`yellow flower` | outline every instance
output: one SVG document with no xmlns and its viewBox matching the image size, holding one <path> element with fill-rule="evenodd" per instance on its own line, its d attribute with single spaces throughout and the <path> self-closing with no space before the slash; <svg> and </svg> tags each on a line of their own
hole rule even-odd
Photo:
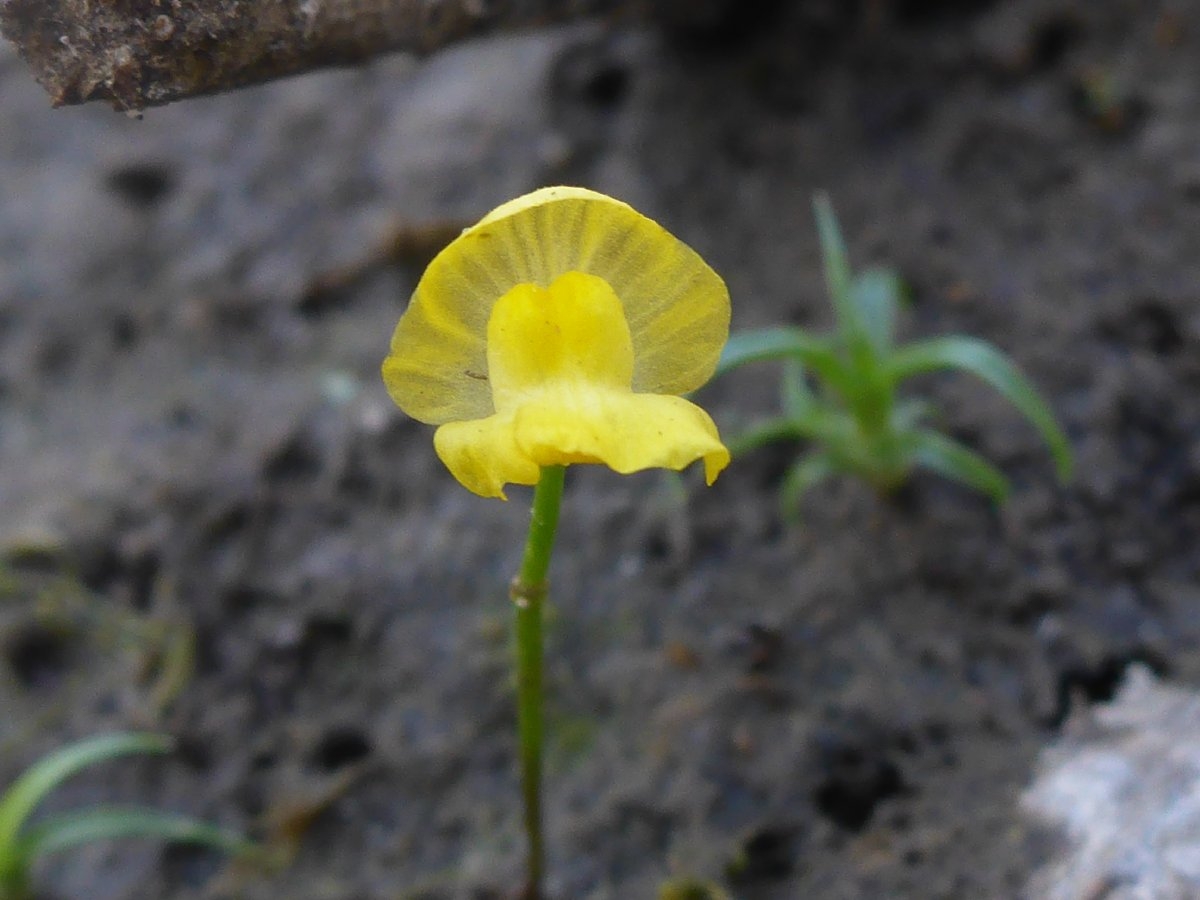
<svg viewBox="0 0 1200 900">
<path fill-rule="evenodd" d="M 503 498 L 506 483 L 536 484 L 542 466 L 600 462 L 623 474 L 653 467 L 680 469 L 702 458 L 709 485 L 731 459 L 708 413 L 678 395 L 697 389 L 712 375 L 729 331 L 730 301 L 723 281 L 694 251 L 626 204 L 590 190 L 565 186 L 540 189 L 498 207 L 445 248 L 429 265 L 395 331 L 383 371 L 384 382 L 397 405 L 415 419 L 438 426 L 434 449 L 458 481 L 478 495 Z"/>
</svg>

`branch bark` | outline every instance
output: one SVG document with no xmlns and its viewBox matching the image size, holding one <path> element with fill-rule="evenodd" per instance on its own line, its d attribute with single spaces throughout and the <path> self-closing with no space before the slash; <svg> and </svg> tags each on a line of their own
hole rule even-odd
<svg viewBox="0 0 1200 900">
<path fill-rule="evenodd" d="M 643 0 L 0 0 L 0 32 L 15 44 L 56 106 L 106 100 L 119 110 L 137 110 L 193 96 L 223 91 L 323 67 L 357 63 L 383 53 L 402 50 L 422 56 L 454 41 L 477 34 L 627 12 Z"/>
</svg>

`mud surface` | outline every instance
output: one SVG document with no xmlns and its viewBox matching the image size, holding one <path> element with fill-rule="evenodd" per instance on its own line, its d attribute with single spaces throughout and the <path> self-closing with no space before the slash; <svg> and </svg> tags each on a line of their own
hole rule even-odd
<svg viewBox="0 0 1200 900">
<path fill-rule="evenodd" d="M 51 805 L 134 800 L 191 812 L 291 846 L 291 863 L 272 872 L 229 870 L 211 853 L 149 845 L 96 846 L 43 864 L 38 883 L 54 898 L 501 898 L 521 880 L 505 590 L 523 541 L 528 491 L 504 505 L 466 494 L 434 458 L 430 430 L 393 409 L 377 376 L 392 328 L 419 273 L 422 228 L 446 229 L 542 183 L 582 183 L 626 199 L 699 249 L 731 285 L 735 329 L 781 322 L 829 325 L 809 204 L 816 188 L 831 192 L 857 264 L 894 264 L 914 288 L 904 337 L 961 331 L 988 339 L 1014 356 L 1049 397 L 1078 450 L 1079 477 L 1063 489 L 1035 435 L 1001 399 L 966 378 L 933 378 L 914 385 L 942 405 L 945 428 L 998 462 L 1015 481 L 1004 509 L 930 476 L 889 502 L 846 480 L 811 493 L 800 527 L 780 522 L 775 495 L 791 446 L 739 459 L 710 490 L 690 478 L 685 500 L 659 475 L 571 469 L 555 571 L 548 669 L 553 734 L 547 791 L 554 898 L 650 898 L 668 875 L 713 877 L 739 898 L 1012 898 L 1060 844 L 1016 800 L 1070 712 L 1111 696 L 1129 663 L 1142 662 L 1172 685 L 1200 684 L 1200 445 L 1200 3 L 1047 0 L 776 4 L 756 23 L 735 3 L 659 31 L 570 30 L 466 45 L 419 66 L 399 58 L 151 112 L 140 122 L 100 109 L 52 111 L 13 53 L 0 49 L 0 531 L 7 559 L 0 610 L 0 782 L 63 741 L 114 728 L 155 728 L 179 736 L 175 758 L 115 764 L 73 782 Z M 773 409 L 776 372 L 760 366 L 707 387 L 701 397 L 728 434 Z M 366 256 L 396 222 L 411 228 L 408 261 L 332 290 L 313 289 L 323 275 Z"/>
</svg>

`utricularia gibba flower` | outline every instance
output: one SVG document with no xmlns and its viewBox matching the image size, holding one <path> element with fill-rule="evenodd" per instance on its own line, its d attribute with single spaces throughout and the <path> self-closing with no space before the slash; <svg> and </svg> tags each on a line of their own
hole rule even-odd
<svg viewBox="0 0 1200 900">
<path fill-rule="evenodd" d="M 702 458 L 710 485 L 731 458 L 707 412 L 680 396 L 699 387 L 712 375 L 729 331 L 730 303 L 724 282 L 693 250 L 623 202 L 584 188 L 554 187 L 538 190 L 498 207 L 448 245 L 428 266 L 396 328 L 382 374 L 393 401 L 412 418 L 437 426 L 434 449 L 458 481 L 478 495 L 503 498 L 505 484 L 536 484 L 542 467 L 583 463 L 601 463 L 623 474 L 654 467 L 679 470 Z"/>
</svg>

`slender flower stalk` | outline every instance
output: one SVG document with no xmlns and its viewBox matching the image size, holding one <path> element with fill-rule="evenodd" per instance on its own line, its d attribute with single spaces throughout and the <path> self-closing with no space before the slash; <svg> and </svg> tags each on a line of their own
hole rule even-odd
<svg viewBox="0 0 1200 900">
<path fill-rule="evenodd" d="M 510 594 L 515 610 L 515 618 L 519 738 L 524 821 L 528 844 L 528 879 L 524 900 L 540 900 L 544 866 L 544 846 L 542 830 L 541 784 L 543 729 L 543 631 L 544 603 L 548 590 L 548 570 L 555 538 L 564 484 L 565 466 L 544 467 L 534 493 L 530 528 L 520 571 L 511 584 Z"/>
</svg>

